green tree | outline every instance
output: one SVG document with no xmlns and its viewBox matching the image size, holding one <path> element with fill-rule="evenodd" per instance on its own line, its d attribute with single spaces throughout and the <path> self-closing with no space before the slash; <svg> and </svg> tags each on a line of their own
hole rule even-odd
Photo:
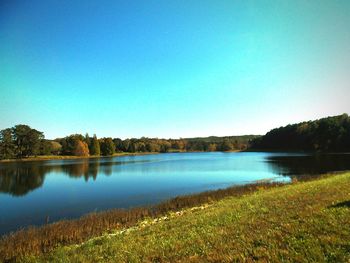
<svg viewBox="0 0 350 263">
<path fill-rule="evenodd" d="M 137 148 L 136 146 L 138 152 L 146 152 L 146 146 L 144 142 L 138 142 L 137 144 Z"/>
<path fill-rule="evenodd" d="M 51 153 L 54 155 L 58 155 L 60 154 L 62 149 L 62 145 L 59 142 L 55 141 L 50 141 L 51 145 L 51 149 L 52 149 Z"/>
<path fill-rule="evenodd" d="M 17 125 L 12 128 L 12 133 L 15 145 L 16 145 L 16 153 L 18 157 L 26 157 L 39 154 L 41 141 L 44 139 L 43 133 L 29 127 L 30 126 L 24 125 Z"/>
<path fill-rule="evenodd" d="M 109 156 L 114 154 L 115 152 L 115 146 L 113 142 L 112 138 L 104 138 L 100 140 L 100 144 L 101 154 L 105 156 Z"/>
<path fill-rule="evenodd" d="M 39 153 L 41 155 L 51 155 L 53 150 L 53 146 L 51 142 L 51 141 L 43 139 L 42 141 L 41 139 Z"/>
<path fill-rule="evenodd" d="M 251 147 L 257 149 L 289 150 L 306 151 L 330 151 L 334 152 L 343 151 L 350 151 L 350 117 L 346 114 L 342 115 L 324 118 L 313 121 L 304 122 L 292 124 L 269 131 L 267 134 L 251 142 Z"/>
<path fill-rule="evenodd" d="M 13 143 L 12 130 L 9 128 L 5 129 L 0 131 L 0 159 L 8 159 L 15 158 L 16 156 L 16 150 L 14 142 Z"/>
<path fill-rule="evenodd" d="M 129 139 L 125 139 L 122 143 L 122 148 L 121 146 L 122 151 L 127 152 L 129 151 L 130 141 Z"/>
<path fill-rule="evenodd" d="M 124 147 L 123 146 L 123 142 L 122 140 L 118 138 L 114 138 L 113 141 L 115 145 L 115 151 L 118 152 L 123 151 Z"/>
<path fill-rule="evenodd" d="M 162 141 L 160 147 L 160 152 L 164 153 L 168 152 L 171 147 L 171 143 L 170 143 L 166 141 Z"/>
<path fill-rule="evenodd" d="M 84 140 L 87 144 L 90 150 L 91 143 L 91 140 L 88 134 L 89 133 L 86 133 L 85 138 L 85 140 Z"/>
<path fill-rule="evenodd" d="M 160 152 L 160 146 L 157 144 L 152 142 L 148 142 L 147 144 L 146 142 L 146 150 L 149 152 Z"/>
<path fill-rule="evenodd" d="M 89 148 L 90 149 L 90 153 L 91 155 L 95 155 L 99 156 L 101 154 L 100 145 L 100 144 L 97 138 L 96 134 L 94 134 L 94 135 Z"/>
<path fill-rule="evenodd" d="M 228 139 L 224 139 L 221 145 L 220 150 L 223 151 L 229 151 L 233 149 L 233 145 L 232 144 Z"/>
<path fill-rule="evenodd" d="M 134 153 L 136 152 L 136 148 L 135 141 L 134 140 L 130 140 L 128 150 L 127 148 L 127 152 Z"/>
</svg>

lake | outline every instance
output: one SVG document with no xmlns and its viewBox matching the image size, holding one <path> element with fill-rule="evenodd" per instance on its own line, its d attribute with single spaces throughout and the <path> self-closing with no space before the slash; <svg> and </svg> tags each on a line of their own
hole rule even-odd
<svg viewBox="0 0 350 263">
<path fill-rule="evenodd" d="M 245 152 L 231 153 L 212 152 L 208 153 L 174 153 L 134 156 L 113 157 L 86 159 L 0 163 L 0 235 L 30 225 L 37 225 L 44 224 L 48 215 L 51 222 L 61 219 L 75 218 L 89 212 L 105 210 L 111 208 L 126 208 L 154 204 L 179 195 L 187 194 L 245 184 L 261 180 L 281 181 L 286 182 L 290 181 L 291 177 L 302 178 L 329 172 L 350 170 L 350 154 L 333 154 L 315 155 L 291 153 Z"/>
</svg>

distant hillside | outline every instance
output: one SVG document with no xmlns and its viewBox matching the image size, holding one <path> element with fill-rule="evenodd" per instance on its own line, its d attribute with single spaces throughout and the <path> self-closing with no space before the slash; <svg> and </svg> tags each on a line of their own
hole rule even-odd
<svg viewBox="0 0 350 263">
<path fill-rule="evenodd" d="M 185 138 L 185 140 L 190 141 L 203 141 L 209 143 L 217 143 L 221 142 L 226 139 L 233 142 L 237 141 L 239 143 L 247 143 L 251 140 L 252 140 L 261 136 L 262 135 L 242 135 L 240 136 L 225 136 L 221 137 L 215 136 L 203 137 Z"/>
<path fill-rule="evenodd" d="M 186 141 L 186 149 L 189 151 L 223 151 L 240 150 L 244 150 L 248 148 L 252 140 L 261 136 L 259 135 L 243 135 L 241 136 L 229 136 L 219 137 L 215 136 L 205 137 L 185 138 L 184 141 Z"/>
<path fill-rule="evenodd" d="M 312 151 L 325 151 L 332 152 L 330 151 L 339 152 L 350 151 L 350 117 L 346 114 L 337 116 L 329 117 L 313 121 L 304 122 L 274 129 L 272 130 L 262 137 L 256 138 L 252 141 L 251 148 L 256 149 L 283 150 Z"/>
</svg>

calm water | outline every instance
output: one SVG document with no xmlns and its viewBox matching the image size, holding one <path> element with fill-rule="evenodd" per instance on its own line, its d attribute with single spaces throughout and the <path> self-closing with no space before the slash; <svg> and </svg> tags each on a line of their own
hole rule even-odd
<svg viewBox="0 0 350 263">
<path fill-rule="evenodd" d="M 251 152 L 233 153 L 215 153 L 179 153 L 92 159 L 42 161 L 19 163 L 6 163 L 0 164 L 0 234 L 33 224 L 43 224 L 47 215 L 53 221 L 64 218 L 73 218 L 92 211 L 99 211 L 111 208 L 125 208 L 136 206 L 154 204 L 178 195 L 193 193 L 214 189 L 223 188 L 237 184 L 244 184 L 258 180 L 267 179 L 289 182 L 291 176 L 302 176 L 306 174 L 310 176 L 332 171 L 350 170 L 350 155 L 345 154 L 329 155 L 315 155 L 280 153 L 255 153 Z"/>
</svg>

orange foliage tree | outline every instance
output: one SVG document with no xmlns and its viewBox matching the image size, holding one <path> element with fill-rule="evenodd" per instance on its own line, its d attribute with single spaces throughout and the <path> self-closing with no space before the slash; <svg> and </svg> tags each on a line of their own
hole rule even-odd
<svg viewBox="0 0 350 263">
<path fill-rule="evenodd" d="M 87 143 L 80 140 L 77 140 L 76 145 L 74 151 L 74 155 L 77 156 L 89 156 L 89 149 Z"/>
</svg>

